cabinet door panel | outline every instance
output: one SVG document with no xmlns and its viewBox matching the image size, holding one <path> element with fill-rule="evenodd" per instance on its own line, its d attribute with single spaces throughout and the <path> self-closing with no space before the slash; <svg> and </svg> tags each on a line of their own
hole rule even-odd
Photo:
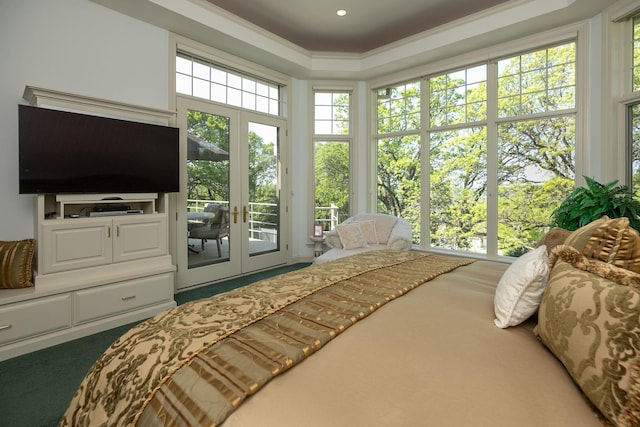
<svg viewBox="0 0 640 427">
<path fill-rule="evenodd" d="M 111 220 L 101 220 L 103 221 L 79 222 L 75 224 L 65 221 L 45 222 L 42 226 L 44 239 L 39 240 L 44 246 L 43 257 L 44 262 L 39 266 L 44 274 L 108 264 L 112 262 L 111 237 Z"/>
<path fill-rule="evenodd" d="M 137 217 L 118 218 L 114 220 L 113 262 L 118 262 L 153 257 L 167 254 L 168 250 L 167 245 L 167 238 L 166 215 L 157 214 L 159 215 L 148 215 Z"/>
</svg>

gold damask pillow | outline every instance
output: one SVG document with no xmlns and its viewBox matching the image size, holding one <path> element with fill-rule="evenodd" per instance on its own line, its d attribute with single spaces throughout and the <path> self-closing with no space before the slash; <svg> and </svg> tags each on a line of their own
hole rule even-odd
<svg viewBox="0 0 640 427">
<path fill-rule="evenodd" d="M 619 427 L 637 427 L 640 423 L 640 357 L 636 357 L 631 364 L 630 371 L 630 383 L 627 402 L 626 406 L 619 419 Z"/>
<path fill-rule="evenodd" d="M 631 364 L 640 356 L 640 291 L 634 286 L 621 285 L 611 280 L 616 275 L 605 278 L 593 272 L 583 270 L 569 263 L 561 256 L 555 262 L 538 311 L 538 323 L 535 332 L 539 338 L 563 364 L 571 376 L 594 406 L 609 420 L 617 425 L 621 425 L 624 418 L 637 413 L 631 406 L 638 401 L 638 389 L 632 386 Z"/>
<path fill-rule="evenodd" d="M 573 246 L 588 258 L 597 259 L 635 272 L 640 274 L 640 237 L 637 231 L 630 227 L 628 218 L 623 217 L 611 219 L 605 216 L 592 222 L 571 233 L 564 242 L 565 245 Z"/>
<path fill-rule="evenodd" d="M 32 278 L 33 274 L 33 258 L 35 247 L 35 239 L 27 239 L 19 241 L 0 241 L 0 288 L 21 288 L 33 286 Z"/>
</svg>

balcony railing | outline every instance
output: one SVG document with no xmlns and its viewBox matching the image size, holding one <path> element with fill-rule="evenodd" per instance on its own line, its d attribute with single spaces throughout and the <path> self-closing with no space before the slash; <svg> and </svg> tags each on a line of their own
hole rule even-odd
<svg viewBox="0 0 640 427">
<path fill-rule="evenodd" d="M 277 234 L 278 222 L 277 204 L 273 203 L 262 203 L 250 202 L 248 214 L 249 229 L 251 238 L 274 241 Z M 328 231 L 334 229 L 339 222 L 339 207 L 333 204 L 328 207 L 315 207 L 315 214 L 316 222 L 323 225 L 323 230 Z M 208 200 L 198 199 L 188 199 L 188 211 L 193 212 L 202 212 L 207 204 L 213 203 L 214 204 L 228 205 L 227 201 Z"/>
<path fill-rule="evenodd" d="M 322 224 L 324 232 L 329 231 L 334 229 L 339 222 L 339 207 L 333 204 L 328 207 L 315 207 L 315 213 L 316 223 Z"/>
<path fill-rule="evenodd" d="M 277 221 L 277 205 L 274 203 L 263 203 L 249 202 L 248 216 L 249 230 L 250 238 L 261 240 L 276 241 L 278 224 Z M 188 199 L 188 212 L 200 212 L 204 211 L 205 206 L 209 204 L 228 205 L 227 201 L 192 199 Z"/>
</svg>

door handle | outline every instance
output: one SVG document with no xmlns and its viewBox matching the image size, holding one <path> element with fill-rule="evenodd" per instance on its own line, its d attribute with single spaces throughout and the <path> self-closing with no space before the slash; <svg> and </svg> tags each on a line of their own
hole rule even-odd
<svg viewBox="0 0 640 427">
<path fill-rule="evenodd" d="M 234 224 L 238 223 L 237 222 L 238 210 L 237 206 L 234 206 L 233 213 L 234 220 Z"/>
<path fill-rule="evenodd" d="M 243 207 L 243 223 L 246 223 L 247 221 L 247 209 L 246 205 L 244 206 Z"/>
</svg>

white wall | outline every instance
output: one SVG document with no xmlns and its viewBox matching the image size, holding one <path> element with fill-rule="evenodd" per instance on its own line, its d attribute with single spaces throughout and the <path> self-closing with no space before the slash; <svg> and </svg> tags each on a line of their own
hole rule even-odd
<svg viewBox="0 0 640 427">
<path fill-rule="evenodd" d="M 27 103 L 22 97 L 25 86 L 29 85 L 151 107 L 167 109 L 168 103 L 168 32 L 130 18 L 85 0 L 0 0 L 0 96 L 0 240 L 12 240 L 34 236 L 33 215 L 33 195 L 18 195 L 18 105 Z"/>
<path fill-rule="evenodd" d="M 308 244 L 308 237 L 312 232 L 308 219 L 313 218 L 308 200 L 310 174 L 308 170 L 310 165 L 309 159 L 312 154 L 312 147 L 310 143 L 311 128 L 308 120 L 300 120 L 301 117 L 309 117 L 310 102 L 309 95 L 309 81 L 292 79 L 291 95 L 291 110 L 293 115 L 299 119 L 289 120 L 290 132 L 289 140 L 291 145 L 290 153 L 291 195 L 290 211 L 291 225 L 291 244 L 290 253 L 294 262 L 313 258 L 313 247 Z"/>
</svg>

